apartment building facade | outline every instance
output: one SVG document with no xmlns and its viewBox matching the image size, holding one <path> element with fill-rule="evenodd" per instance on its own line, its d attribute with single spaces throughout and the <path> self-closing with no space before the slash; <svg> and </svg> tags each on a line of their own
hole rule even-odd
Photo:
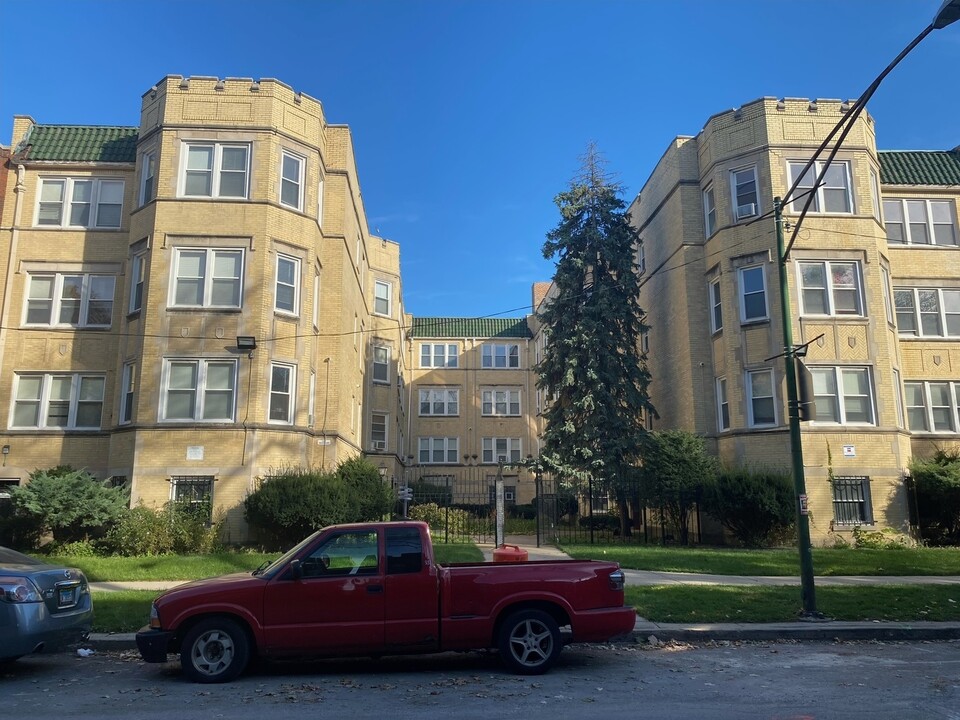
<svg viewBox="0 0 960 720">
<path fill-rule="evenodd" d="M 817 414 L 802 426 L 802 441 L 812 538 L 822 544 L 859 526 L 909 530 L 909 512 L 904 477 L 912 457 L 960 443 L 960 239 L 957 207 L 960 202 L 960 151 L 877 152 L 874 119 L 865 113 L 857 121 L 819 188 L 809 173 L 801 179 L 797 194 L 814 193 L 813 203 L 787 261 L 791 319 L 795 345 L 808 344 L 805 363 L 811 374 Z M 790 468 L 790 443 L 787 423 L 780 293 L 772 199 L 784 196 L 825 136 L 850 107 L 841 101 L 763 98 L 710 118 L 699 134 L 673 140 L 629 209 L 643 242 L 641 302 L 651 328 L 647 339 L 652 398 L 660 416 L 655 427 L 691 429 L 707 438 L 710 448 L 725 464 Z M 806 199 L 805 195 L 784 207 L 787 233 Z"/>
<path fill-rule="evenodd" d="M 34 469 L 66 463 L 130 485 L 132 502 L 158 505 L 172 499 L 208 502 L 226 519 L 226 540 L 246 539 L 241 501 L 260 479 L 287 465 L 307 465 L 329 469 L 345 458 L 366 451 L 371 426 L 388 424 L 374 452 L 385 473 L 395 474 L 403 462 L 405 348 L 398 244 L 369 234 L 348 126 L 329 124 L 318 101 L 276 80 L 167 76 L 143 95 L 139 127 L 44 126 L 25 116 L 16 116 L 0 223 L 0 272 L 3 279 L 0 340 L 0 446 L 5 447 L 0 481 L 22 483 Z"/>
</svg>

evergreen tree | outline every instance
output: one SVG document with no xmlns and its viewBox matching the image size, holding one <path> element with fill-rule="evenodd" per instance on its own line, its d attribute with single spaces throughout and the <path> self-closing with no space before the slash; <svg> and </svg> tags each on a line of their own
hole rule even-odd
<svg viewBox="0 0 960 720">
<path fill-rule="evenodd" d="M 627 534 L 628 478 L 635 477 L 645 443 L 644 413 L 654 413 L 647 389 L 650 379 L 640 345 L 641 335 L 646 330 L 639 301 L 639 285 L 635 257 L 640 238 L 632 227 L 621 195 L 623 188 L 605 173 L 603 159 L 592 144 L 582 159 L 581 170 L 555 199 L 562 219 L 548 235 L 542 251 L 546 259 L 555 258 L 554 295 L 545 302 L 539 314 L 547 339 L 545 353 L 538 367 L 538 387 L 554 398 L 545 412 L 546 426 L 541 460 L 562 476 L 593 476 L 594 487 L 613 492 L 620 506 L 621 532 Z"/>
</svg>

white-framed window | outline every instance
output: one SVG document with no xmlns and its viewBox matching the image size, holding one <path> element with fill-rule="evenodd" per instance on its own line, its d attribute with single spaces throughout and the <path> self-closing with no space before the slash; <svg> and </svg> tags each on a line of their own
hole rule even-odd
<svg viewBox="0 0 960 720">
<path fill-rule="evenodd" d="M 875 169 L 871 167 L 869 170 L 871 197 L 873 208 L 873 217 L 882 223 L 881 212 L 880 186 L 878 174 Z"/>
<path fill-rule="evenodd" d="M 235 417 L 235 393 L 237 369 L 237 361 L 230 359 L 165 359 L 162 376 L 160 419 L 166 421 L 231 422 Z"/>
<path fill-rule="evenodd" d="M 41 429 L 72 429 L 95 430 L 101 427 L 105 380 L 103 374 L 65 373 L 16 373 L 14 380 L 14 400 L 10 424 L 10 428 Z"/>
<path fill-rule="evenodd" d="M 886 320 L 888 323 L 893 324 L 894 320 L 892 300 L 892 285 L 890 271 L 886 266 L 881 265 L 881 269 L 882 287 Z"/>
<path fill-rule="evenodd" d="M 35 326 L 90 328 L 106 328 L 111 326 L 114 301 L 115 275 L 38 273 L 28 275 L 28 287 L 23 320 L 25 326 Z"/>
<path fill-rule="evenodd" d="M 300 268 L 300 260 L 294 257 L 278 253 L 276 263 L 275 311 L 282 313 L 296 315 L 299 310 Z"/>
<path fill-rule="evenodd" d="M 813 382 L 813 390 L 816 407 L 815 422 L 820 423 L 855 424 L 875 424 L 874 402 L 869 369 L 865 367 L 822 367 L 808 366 Z"/>
<path fill-rule="evenodd" d="M 490 388 L 481 390 L 482 404 L 482 416 L 519 416 L 521 407 L 520 400 L 521 393 L 520 389 L 500 389 Z"/>
<path fill-rule="evenodd" d="M 898 428 L 905 428 L 905 419 L 903 393 L 903 387 L 899 370 L 895 368 L 892 370 L 893 378 L 893 385 L 897 425 Z"/>
<path fill-rule="evenodd" d="M 305 163 L 305 159 L 301 156 L 292 153 L 283 149 L 281 161 L 281 181 L 280 204 L 299 210 L 302 209 L 303 172 Z"/>
<path fill-rule="evenodd" d="M 814 196 L 808 212 L 815 213 L 852 213 L 852 204 L 849 162 L 834 160 L 828 167 L 819 187 L 814 189 L 815 182 L 825 163 L 817 160 L 803 176 L 794 193 L 794 199 L 791 204 L 791 212 L 800 213 L 807 202 L 807 194 L 812 192 Z M 807 161 L 789 161 L 788 166 L 791 186 L 800 175 Z"/>
<path fill-rule="evenodd" d="M 156 152 L 150 152 L 142 155 L 141 164 L 139 203 L 140 206 L 146 205 L 156 197 Z"/>
<path fill-rule="evenodd" d="M 738 270 L 740 290 L 740 305 L 741 321 L 746 323 L 768 319 L 765 273 L 762 265 L 744 267 Z"/>
<path fill-rule="evenodd" d="M 895 288 L 894 293 L 894 301 L 899 335 L 923 337 L 960 337 L 960 289 L 922 288 Z"/>
<path fill-rule="evenodd" d="M 318 226 L 322 228 L 323 224 L 324 204 L 324 179 L 321 175 L 318 185 L 318 196 L 317 219 Z"/>
<path fill-rule="evenodd" d="M 717 227 L 717 219 L 715 197 L 714 189 L 712 185 L 708 185 L 703 191 L 703 202 L 705 229 L 705 235 L 708 239 L 714 233 Z"/>
<path fill-rule="evenodd" d="M 520 348 L 519 344 L 513 343 L 506 344 L 496 343 L 484 343 L 482 346 L 482 367 L 485 369 L 516 369 L 520 367 Z"/>
<path fill-rule="evenodd" d="M 919 245 L 958 246 L 955 207 L 953 201 L 947 200 L 913 199 L 884 199 L 883 206 L 887 239 L 889 243 L 903 245 Z"/>
<path fill-rule="evenodd" d="M 637 275 L 642 276 L 646 271 L 645 245 L 642 241 L 637 243 L 636 263 L 637 261 Z"/>
<path fill-rule="evenodd" d="M 723 324 L 720 278 L 718 278 L 710 282 L 708 289 L 711 308 L 711 329 L 713 333 L 722 330 Z"/>
<path fill-rule="evenodd" d="M 316 372 L 312 369 L 309 377 L 308 394 L 308 425 L 312 428 L 315 424 L 315 416 Z"/>
<path fill-rule="evenodd" d="M 132 257 L 130 265 L 131 269 L 131 279 L 128 312 L 132 313 L 140 311 L 142 309 L 146 271 L 146 265 L 147 255 L 145 251 L 135 253 Z"/>
<path fill-rule="evenodd" d="M 320 295 L 321 285 L 321 279 L 320 272 L 315 270 L 314 278 L 313 295 L 312 322 L 314 329 L 319 329 Z"/>
<path fill-rule="evenodd" d="M 760 213 L 759 199 L 757 185 L 757 174 L 755 165 L 743 168 L 735 169 L 730 172 L 730 179 L 733 203 L 734 218 L 735 222 L 756 216 Z"/>
<path fill-rule="evenodd" d="M 516 463 L 521 461 L 522 457 L 521 438 L 507 438 L 485 437 L 482 440 L 482 457 L 481 459 L 483 463 Z"/>
<path fill-rule="evenodd" d="M 730 428 L 730 416 L 726 378 L 716 378 L 717 396 L 718 427 L 721 432 Z"/>
<path fill-rule="evenodd" d="M 941 381 L 906 381 L 904 385 L 907 412 L 908 428 L 911 432 L 956 433 L 960 427 L 960 382 L 956 381 L 945 382 Z"/>
<path fill-rule="evenodd" d="M 174 279 L 172 286 L 171 305 L 175 307 L 208 307 L 239 308 L 241 304 L 241 295 L 243 272 L 243 250 L 237 249 L 176 248 L 173 267 Z"/>
<path fill-rule="evenodd" d="M 132 362 L 128 362 L 123 365 L 123 369 L 121 383 L 121 400 L 119 418 L 119 424 L 127 424 L 132 423 L 136 390 L 136 364 Z"/>
<path fill-rule="evenodd" d="M 459 437 L 419 437 L 418 442 L 418 460 L 420 464 L 457 464 L 459 457 Z"/>
<path fill-rule="evenodd" d="M 458 344 L 432 343 L 420 343 L 420 368 L 454 368 L 458 367 Z"/>
<path fill-rule="evenodd" d="M 419 392 L 419 416 L 459 416 L 459 388 L 421 388 Z"/>
<path fill-rule="evenodd" d="M 387 448 L 388 434 L 387 436 L 388 422 L 388 414 L 380 412 L 373 412 L 371 415 L 371 446 L 374 451 L 385 451 Z"/>
<path fill-rule="evenodd" d="M 116 229 L 121 227 L 124 186 L 124 180 L 87 177 L 62 177 L 58 178 L 41 178 L 35 221 L 35 226 L 52 227 L 65 227 L 99 229 Z"/>
<path fill-rule="evenodd" d="M 226 144 L 211 142 L 191 142 L 184 142 L 179 194 L 184 197 L 230 198 L 246 198 L 248 194 L 248 184 L 250 146 L 246 144 Z"/>
<path fill-rule="evenodd" d="M 377 383 L 389 384 L 390 380 L 389 368 L 391 351 L 389 346 L 379 345 L 372 346 L 373 362 L 373 381 Z"/>
<path fill-rule="evenodd" d="M 863 307 L 859 263 L 854 261 L 800 261 L 798 265 L 799 281 L 801 292 L 801 313 L 805 315 L 852 316 L 859 316 L 863 314 Z"/>
<path fill-rule="evenodd" d="M 271 378 L 268 421 L 272 423 L 293 424 L 295 407 L 296 367 L 290 364 L 271 363 Z"/>
<path fill-rule="evenodd" d="M 374 313 L 379 315 L 392 316 L 392 284 L 385 281 L 375 280 L 374 307 Z"/>
<path fill-rule="evenodd" d="M 748 422 L 751 427 L 768 427 L 777 425 L 775 389 L 774 384 L 774 375 L 771 369 L 746 372 L 746 383 L 748 394 Z"/>
</svg>

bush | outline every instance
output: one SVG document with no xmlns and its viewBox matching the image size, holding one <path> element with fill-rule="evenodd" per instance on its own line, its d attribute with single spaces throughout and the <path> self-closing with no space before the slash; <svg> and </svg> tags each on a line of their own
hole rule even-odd
<svg viewBox="0 0 960 720">
<path fill-rule="evenodd" d="M 44 552 L 51 555 L 66 557 L 74 557 L 78 558 L 85 557 L 93 557 L 98 554 L 93 544 L 88 541 L 76 541 L 65 543 L 50 543 L 44 547 Z"/>
<path fill-rule="evenodd" d="M 125 556 L 151 556 L 169 554 L 207 554 L 221 550 L 220 536 L 221 522 L 209 523 L 207 514 L 182 503 L 168 502 L 160 510 L 140 505 L 130 510 L 107 534 L 99 546 L 104 553 Z"/>
<path fill-rule="evenodd" d="M 376 467 L 361 457 L 342 462 L 335 472 L 329 473 L 298 467 L 282 469 L 260 480 L 259 487 L 244 500 L 245 517 L 250 524 L 264 533 L 268 541 L 278 547 L 289 547 L 321 527 L 333 524 L 379 520 L 388 513 L 394 502 L 391 488 L 384 483 Z"/>
<path fill-rule="evenodd" d="M 580 526 L 584 528 L 605 531 L 615 533 L 620 530 L 620 519 L 618 515 L 609 513 L 604 513 L 591 516 L 581 516 L 578 521 Z"/>
<path fill-rule="evenodd" d="M 726 469 L 718 475 L 715 483 L 706 489 L 703 500 L 704 509 L 718 520 L 745 547 L 760 547 L 781 541 L 790 533 L 796 519 L 795 495 L 791 476 L 781 471 L 773 470 Z"/>
<path fill-rule="evenodd" d="M 126 489 L 113 487 L 100 481 L 86 470 L 75 470 L 66 465 L 45 470 L 37 470 L 32 473 L 28 484 L 10 487 L 11 501 L 16 513 L 29 517 L 35 523 L 40 534 L 51 533 L 56 542 L 72 542 L 100 537 L 127 512 L 129 502 Z"/>
<path fill-rule="evenodd" d="M 19 550 L 31 551 L 40 546 L 41 529 L 33 515 L 19 509 L 9 500 L 0 500 L 0 545 Z"/>
<path fill-rule="evenodd" d="M 907 549 L 915 545 L 912 539 L 890 528 L 886 528 L 879 531 L 868 531 L 858 526 L 853 529 L 854 548 L 889 550 Z"/>
<path fill-rule="evenodd" d="M 429 525 L 432 533 L 440 534 L 445 532 L 458 537 L 467 533 L 469 516 L 465 511 L 454 508 L 444 508 L 434 503 L 426 503 L 409 508 L 408 514 L 410 519 L 425 522 Z"/>
<path fill-rule="evenodd" d="M 536 518 L 536 507 L 532 504 L 519 504 L 507 508 L 507 512 L 508 516 L 517 519 L 532 520 Z"/>
<path fill-rule="evenodd" d="M 916 459 L 911 463 L 909 484 L 914 493 L 916 501 L 916 507 L 922 539 L 928 544 L 937 546 L 960 544 L 960 450 L 944 450 L 938 449 L 932 458 L 922 460 Z"/>
</svg>

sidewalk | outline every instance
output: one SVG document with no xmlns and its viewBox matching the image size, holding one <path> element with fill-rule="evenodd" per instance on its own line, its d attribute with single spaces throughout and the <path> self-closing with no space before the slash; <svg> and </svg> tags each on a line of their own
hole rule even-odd
<svg viewBox="0 0 960 720">
<path fill-rule="evenodd" d="M 688 642 L 734 641 L 818 640 L 822 641 L 849 640 L 914 641 L 960 639 L 960 621 L 953 622 L 819 621 L 800 621 L 776 623 L 655 623 L 639 617 L 633 632 L 633 641 L 655 644 L 671 641 Z M 755 586 L 800 585 L 799 576 L 734 576 L 635 570 L 624 569 L 626 583 L 632 586 L 693 584 Z M 891 585 L 922 584 L 956 585 L 960 601 L 960 576 L 825 576 L 814 579 L 817 586 Z M 133 633 L 119 634 L 92 634 L 87 646 L 101 650 L 130 650 L 136 647 Z M 506 537 L 506 544 L 518 546 L 527 552 L 529 561 L 572 559 L 553 546 L 534 547 L 527 543 L 530 538 Z M 131 589 L 161 591 L 174 586 L 179 582 L 92 582 L 91 590 L 105 592 Z M 494 544 L 480 545 L 486 560 L 492 560 Z"/>
</svg>

